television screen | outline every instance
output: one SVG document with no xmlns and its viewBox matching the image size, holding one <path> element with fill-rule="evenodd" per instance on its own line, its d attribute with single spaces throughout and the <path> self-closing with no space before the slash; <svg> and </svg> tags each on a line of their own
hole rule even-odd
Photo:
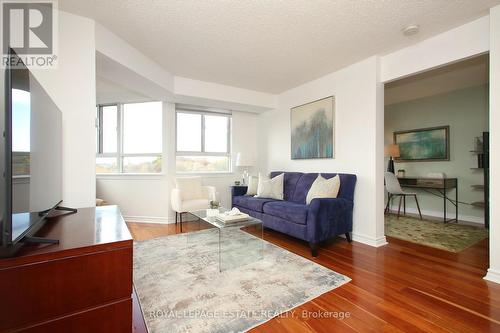
<svg viewBox="0 0 500 333">
<path fill-rule="evenodd" d="M 25 236 L 35 232 L 49 211 L 59 204 L 62 198 L 62 114 L 58 108 L 28 68 L 20 66 L 6 70 L 6 82 L 5 135 L 5 156 L 4 215 L 3 219 L 4 245 L 12 245 L 19 241 Z"/>
</svg>

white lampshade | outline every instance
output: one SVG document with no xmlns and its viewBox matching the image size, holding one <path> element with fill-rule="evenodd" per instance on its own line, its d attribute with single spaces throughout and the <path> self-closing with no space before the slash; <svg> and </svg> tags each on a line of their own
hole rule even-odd
<svg viewBox="0 0 500 333">
<path fill-rule="evenodd" d="M 253 159 L 249 154 L 241 153 L 237 153 L 235 166 L 240 167 L 249 167 L 254 165 L 255 164 Z"/>
</svg>

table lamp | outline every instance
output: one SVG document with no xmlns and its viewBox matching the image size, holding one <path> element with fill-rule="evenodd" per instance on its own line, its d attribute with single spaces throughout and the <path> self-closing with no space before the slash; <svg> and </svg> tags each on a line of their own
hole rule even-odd
<svg viewBox="0 0 500 333">
<path fill-rule="evenodd" d="M 400 156 L 400 154 L 399 145 L 395 144 L 385 145 L 385 155 L 390 157 L 388 164 L 387 171 L 390 172 L 395 173 L 394 165 L 394 161 L 393 158 L 401 157 Z"/>
<path fill-rule="evenodd" d="M 243 177 L 243 184 L 246 184 L 246 178 L 247 180 L 249 175 L 248 171 L 248 168 L 253 166 L 254 162 L 252 158 L 247 154 L 241 153 L 237 153 L 235 166 L 244 168 Z"/>
</svg>

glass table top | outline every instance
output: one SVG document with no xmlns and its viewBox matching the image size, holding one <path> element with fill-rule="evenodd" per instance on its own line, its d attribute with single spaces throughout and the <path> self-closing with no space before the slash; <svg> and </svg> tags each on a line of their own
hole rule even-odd
<svg viewBox="0 0 500 333">
<path fill-rule="evenodd" d="M 225 223 L 217 219 L 216 217 L 219 213 L 223 213 L 231 210 L 223 207 L 216 209 L 207 209 L 195 211 L 188 212 L 198 218 L 203 220 L 220 229 L 226 228 L 237 227 L 242 227 L 249 226 L 257 224 L 262 224 L 262 221 L 256 218 L 249 216 L 248 220 L 237 222 Z"/>
</svg>

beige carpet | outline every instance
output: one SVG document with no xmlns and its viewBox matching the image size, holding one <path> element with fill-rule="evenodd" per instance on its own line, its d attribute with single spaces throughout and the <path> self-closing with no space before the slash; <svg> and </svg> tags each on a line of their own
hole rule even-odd
<svg viewBox="0 0 500 333">
<path fill-rule="evenodd" d="M 388 213 L 385 217 L 385 232 L 387 236 L 404 240 L 436 248 L 453 252 L 459 252 L 471 246 L 488 237 L 488 230 L 483 227 L 479 227 L 452 223 L 446 223 L 441 222 L 402 216 L 398 219 L 396 215 Z"/>
<path fill-rule="evenodd" d="M 175 235 L 134 243 L 134 282 L 149 333 L 194 332 L 198 333 L 219 332 L 243 332 L 350 281 L 347 277 L 267 242 L 263 243 L 263 255 L 260 259 L 219 272 L 218 265 L 218 234 L 215 229 L 193 233 Z M 240 230 L 231 235 L 226 236 L 231 254 L 238 253 L 235 260 L 240 261 L 249 255 L 245 252 L 237 251 L 238 243 L 246 243 L 248 237 L 254 237 Z"/>
</svg>

